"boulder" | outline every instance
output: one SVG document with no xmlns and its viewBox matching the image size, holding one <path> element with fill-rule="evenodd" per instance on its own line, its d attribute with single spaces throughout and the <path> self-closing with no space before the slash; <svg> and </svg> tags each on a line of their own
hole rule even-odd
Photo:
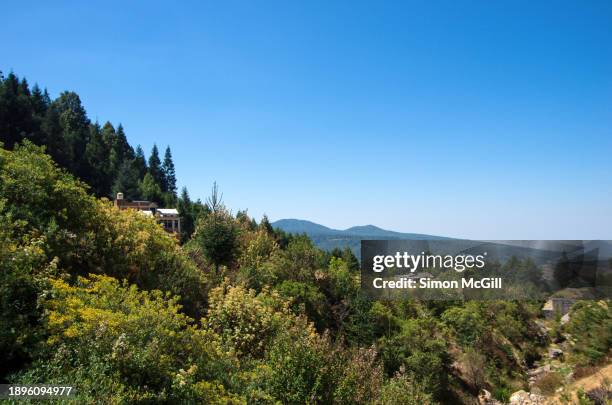
<svg viewBox="0 0 612 405">
<path fill-rule="evenodd" d="M 534 393 L 530 393 L 523 390 L 521 390 L 514 393 L 510 396 L 509 403 L 511 405 L 540 405 L 544 404 L 544 397 L 540 395 Z"/>
<path fill-rule="evenodd" d="M 562 358 L 564 353 L 563 350 L 557 348 L 553 348 L 549 350 L 549 358 L 552 359 Z"/>
<path fill-rule="evenodd" d="M 502 403 L 493 398 L 490 392 L 484 389 L 482 389 L 478 397 L 479 404 L 482 405 L 503 405 Z"/>
<path fill-rule="evenodd" d="M 546 365 L 538 367 L 534 369 L 529 370 L 527 373 L 530 377 L 537 377 L 545 373 L 551 372 L 551 368 L 550 364 L 546 364 Z"/>
</svg>

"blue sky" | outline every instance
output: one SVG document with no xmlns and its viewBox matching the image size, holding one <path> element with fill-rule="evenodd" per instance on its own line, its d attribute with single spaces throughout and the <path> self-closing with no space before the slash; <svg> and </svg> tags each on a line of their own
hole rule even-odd
<svg viewBox="0 0 612 405">
<path fill-rule="evenodd" d="M 141 144 L 148 153 L 153 143 L 171 146 L 181 186 L 186 185 L 193 197 L 206 197 L 214 180 L 219 183 L 227 205 L 234 211 L 245 208 L 258 219 L 265 212 L 271 219 L 302 218 L 338 228 L 370 223 L 393 230 L 485 239 L 612 239 L 612 4 L 608 1 L 462 1 L 361 2 L 351 1 L 182 2 L 175 7 L 169 2 L 18 2 L 5 3 L 0 33 L 3 39 L 0 67 L 47 87 L 53 96 L 66 89 L 78 92 L 92 120 L 122 122 L 132 145 Z"/>
</svg>

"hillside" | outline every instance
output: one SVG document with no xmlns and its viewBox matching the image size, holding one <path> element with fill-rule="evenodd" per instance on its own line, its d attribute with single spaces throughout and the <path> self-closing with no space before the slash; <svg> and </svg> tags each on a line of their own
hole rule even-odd
<svg viewBox="0 0 612 405">
<path fill-rule="evenodd" d="M 270 224 L 266 216 L 259 222 L 240 210 L 234 215 L 225 205 L 215 183 L 205 203 L 190 200 L 186 189 L 177 197 L 173 188 L 174 169 L 170 158 L 162 164 L 156 151 L 147 162 L 110 126 L 100 141 L 97 126 L 88 119 L 75 92 L 51 101 L 44 97 L 40 112 L 26 109 L 33 102 L 26 82 L 13 75 L 0 82 L 0 313 L 0 382 L 23 386 L 32 384 L 77 385 L 74 403 L 166 404 L 171 403 L 240 404 L 474 404 L 483 389 L 496 401 L 507 403 L 514 393 L 524 394 L 529 384 L 552 397 L 572 374 L 581 386 L 608 395 L 607 387 L 597 388 L 597 382 L 581 380 L 587 371 L 609 363 L 612 344 L 612 306 L 601 300 L 575 303 L 565 322 L 542 319 L 541 301 L 371 300 L 361 288 L 358 262 L 349 250 L 326 252 L 318 248 L 351 247 L 357 254 L 360 239 L 435 239 L 434 246 L 446 238 L 420 234 L 392 232 L 370 225 L 338 230 L 307 221 L 287 219 Z M 131 183 L 138 198 L 158 195 L 178 206 L 183 228 L 181 243 L 150 216 L 131 209 L 122 210 L 107 200 L 111 183 L 125 189 Z M 95 164 L 114 161 L 122 147 L 127 153 L 119 171 L 109 170 L 117 165 Z M 143 166 L 144 176 L 128 176 L 132 163 Z M 517 271 L 533 265 L 519 257 L 511 263 Z M 62 155 L 67 147 L 91 153 Z M 513 252 L 529 250 L 519 244 Z M 541 370 L 536 380 L 530 371 Z M 40 118 L 50 124 L 38 126 Z M 72 124 L 78 120 L 80 133 Z"/>
</svg>

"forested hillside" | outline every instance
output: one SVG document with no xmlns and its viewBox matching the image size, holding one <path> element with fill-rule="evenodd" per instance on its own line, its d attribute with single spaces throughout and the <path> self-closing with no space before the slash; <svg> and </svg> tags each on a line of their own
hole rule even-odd
<svg viewBox="0 0 612 405">
<path fill-rule="evenodd" d="M 178 207 L 184 222 L 182 239 L 186 240 L 193 233 L 195 218 L 205 207 L 199 201 L 191 202 L 187 189 L 183 188 L 181 195 L 177 199 L 177 181 L 171 149 L 167 146 L 162 160 L 157 146 L 155 143 L 147 159 L 141 145 L 134 147 L 129 144 L 123 125 L 119 124 L 115 127 L 108 120 L 102 125 L 89 119 L 77 93 L 65 90 L 54 100 L 36 84 L 31 88 L 26 78 L 20 78 L 11 72 L 5 78 L 0 71 L 0 141 L 9 151 L 17 144 L 26 139 L 35 144 L 45 147 L 45 151 L 58 164 L 90 187 L 89 191 L 97 197 L 113 198 L 121 191 L 126 199 L 154 201 L 164 207 Z"/>
<path fill-rule="evenodd" d="M 569 324 L 556 323 L 553 335 L 540 326 L 540 302 L 369 301 L 360 292 L 358 262 L 349 248 L 327 252 L 315 247 L 307 236 L 289 234 L 273 228 L 265 216 L 259 222 L 244 212 L 230 213 L 215 184 L 206 203 L 191 202 L 186 190 L 176 202 L 193 231 L 185 234 L 182 246 L 152 219 L 131 210 L 119 211 L 104 197 L 132 185 L 136 197 L 151 198 L 148 187 L 159 188 L 162 201 L 175 201 L 171 160 L 160 165 L 155 150 L 147 165 L 139 149 L 132 150 L 121 127 L 90 123 L 76 93 L 63 93 L 55 101 L 10 73 L 0 87 L 0 203 L 0 380 L 13 383 L 76 384 L 78 403 L 123 403 L 382 404 L 475 403 L 480 389 L 490 390 L 495 398 L 506 401 L 512 392 L 529 388 L 527 370 L 544 359 L 551 340 L 574 340 L 563 366 L 583 370 L 607 361 L 611 340 L 611 311 L 606 303 L 577 304 Z M 562 384 L 556 372 L 550 372 L 553 386 Z M 525 263 L 512 261 L 517 269 Z"/>
</svg>

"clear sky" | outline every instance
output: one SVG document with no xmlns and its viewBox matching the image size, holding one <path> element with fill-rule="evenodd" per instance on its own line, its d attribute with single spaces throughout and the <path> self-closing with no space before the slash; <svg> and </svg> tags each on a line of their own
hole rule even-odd
<svg viewBox="0 0 612 405">
<path fill-rule="evenodd" d="M 612 239 L 612 3 L 608 1 L 407 1 L 396 2 L 310 1 L 131 2 L 7 2 L 2 8 L 0 67 L 47 87 L 53 97 L 67 89 L 78 92 L 92 120 L 122 122 L 132 145 L 141 144 L 148 154 L 153 143 L 172 148 L 180 184 L 187 186 L 192 196 L 205 198 L 216 179 L 231 210 L 246 209 L 258 219 L 265 212 L 272 219 L 301 218 L 338 228 L 368 224 L 399 231 L 485 239 Z"/>
</svg>

